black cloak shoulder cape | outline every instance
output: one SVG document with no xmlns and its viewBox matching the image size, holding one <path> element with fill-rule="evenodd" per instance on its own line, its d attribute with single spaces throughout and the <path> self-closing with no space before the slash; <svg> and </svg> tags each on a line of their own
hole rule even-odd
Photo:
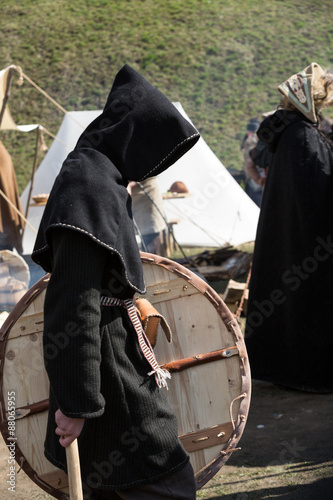
<svg viewBox="0 0 333 500">
<path fill-rule="evenodd" d="M 314 125 L 298 112 L 280 110 L 263 122 L 258 132 L 259 138 L 269 146 L 272 156 L 264 191 L 256 238 L 250 286 L 246 328 L 246 342 L 253 378 L 268 381 L 298 389 L 320 392 L 332 392 L 331 354 L 333 349 L 333 338 L 330 325 L 330 313 L 333 308 L 333 156 L 331 146 L 322 136 Z"/>
<path fill-rule="evenodd" d="M 145 289 L 140 258 L 134 232 L 131 208 L 131 199 L 126 188 L 129 180 L 140 181 L 163 172 L 192 147 L 199 138 L 199 133 L 178 111 L 170 101 L 131 67 L 126 64 L 117 74 L 102 114 L 89 125 L 80 137 L 76 146 L 66 159 L 52 189 L 43 215 L 32 255 L 32 259 L 48 272 L 52 272 L 52 241 L 51 234 L 54 228 L 61 227 L 71 229 L 85 234 L 117 256 L 119 260 L 119 267 L 132 290 L 143 293 Z"/>
</svg>

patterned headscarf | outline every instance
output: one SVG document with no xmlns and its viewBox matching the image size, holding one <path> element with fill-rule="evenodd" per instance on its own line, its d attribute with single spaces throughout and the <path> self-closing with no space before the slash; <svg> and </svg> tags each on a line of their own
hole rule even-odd
<svg viewBox="0 0 333 500">
<path fill-rule="evenodd" d="M 313 62 L 307 67 L 299 73 L 293 75 L 278 87 L 278 89 L 283 95 L 287 97 L 290 102 L 306 117 L 314 123 L 318 122 L 314 103 L 313 90 L 313 85 L 314 81 L 324 76 L 324 71 L 317 63 Z"/>
</svg>

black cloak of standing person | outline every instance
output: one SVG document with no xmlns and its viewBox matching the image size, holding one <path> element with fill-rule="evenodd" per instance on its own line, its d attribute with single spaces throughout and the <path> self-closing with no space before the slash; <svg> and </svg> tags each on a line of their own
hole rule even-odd
<svg viewBox="0 0 333 500">
<path fill-rule="evenodd" d="M 262 123 L 258 133 L 259 139 L 267 144 L 272 155 L 263 197 L 254 250 L 246 327 L 246 342 L 253 378 L 271 382 L 298 389 L 323 393 L 333 391 L 333 380 L 331 370 L 331 354 L 333 350 L 333 338 L 330 325 L 330 313 L 333 308 L 333 158 L 332 143 L 320 132 L 321 108 L 333 105 L 333 74 L 322 70 L 318 64 L 312 63 L 306 69 L 291 77 L 278 88 L 282 94 L 282 107 Z"/>
<path fill-rule="evenodd" d="M 50 405 L 45 450 L 46 457 L 57 467 L 66 470 L 65 445 L 66 435 L 55 421 L 55 412 L 70 419 L 84 419 L 83 429 L 78 438 L 84 491 L 108 490 L 111 498 L 111 491 L 129 489 L 156 482 L 189 466 L 188 457 L 177 436 L 177 422 L 159 386 L 164 386 L 167 374 L 158 367 L 138 325 L 133 300 L 134 292 L 145 292 L 142 267 L 132 219 L 131 200 L 126 188 L 129 180 L 140 181 L 163 171 L 189 150 L 199 140 L 199 133 L 176 109 L 168 99 L 127 64 L 117 75 L 102 114 L 88 126 L 65 161 L 51 191 L 40 226 L 32 258 L 51 274 L 46 294 L 44 310 L 44 355 L 46 368 L 50 381 Z M 194 497 L 190 487 L 186 499 Z"/>
</svg>

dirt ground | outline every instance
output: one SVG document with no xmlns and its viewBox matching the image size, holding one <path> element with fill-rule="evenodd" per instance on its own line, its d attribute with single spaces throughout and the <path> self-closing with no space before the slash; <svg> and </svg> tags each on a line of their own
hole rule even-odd
<svg viewBox="0 0 333 500">
<path fill-rule="evenodd" d="M 241 450 L 234 453 L 220 472 L 198 493 L 198 498 L 203 499 L 243 500 L 262 499 L 307 500 L 333 500 L 333 394 L 320 395 L 285 389 L 268 383 L 253 381 L 253 392 L 248 421 L 240 442 Z"/>
<path fill-rule="evenodd" d="M 198 494 L 198 499 L 226 500 L 278 499 L 289 500 L 333 500 L 333 394 L 325 395 L 312 394 L 289 390 L 269 384 L 254 381 L 252 398 L 248 420 L 240 442 L 241 450 L 234 453 L 222 469 Z M 21 471 L 16 476 L 15 492 L 9 492 L 7 483 L 9 470 L 8 458 L 9 454 L 4 441 L 0 440 L 0 500 L 48 500 L 52 499 Z"/>
</svg>

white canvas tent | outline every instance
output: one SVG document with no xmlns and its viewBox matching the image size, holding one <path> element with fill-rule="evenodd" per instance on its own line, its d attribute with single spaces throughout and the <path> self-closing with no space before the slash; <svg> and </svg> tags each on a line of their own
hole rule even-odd
<svg viewBox="0 0 333 500">
<path fill-rule="evenodd" d="M 184 156 L 165 172 L 158 176 L 159 187 L 162 193 L 166 193 L 174 181 L 183 181 L 190 192 L 190 196 L 180 199 L 165 200 L 165 209 L 168 220 L 176 219 L 180 222 L 174 226 L 174 231 L 177 242 L 184 246 L 219 247 L 227 245 L 238 245 L 255 239 L 256 230 L 259 213 L 258 208 L 233 178 L 212 151 L 202 138 L 195 146 Z M 56 138 L 36 172 L 32 194 L 35 195 L 49 192 L 65 158 L 75 145 L 78 138 L 84 129 L 101 111 L 66 112 Z M 24 254 L 31 254 L 36 234 L 27 226 L 23 240 Z M 31 206 L 29 210 L 29 221 L 37 230 L 44 208 Z M 21 202 L 24 210 L 28 202 L 29 184 L 21 195 Z M 180 103 L 176 103 L 177 108 L 187 117 Z"/>
<path fill-rule="evenodd" d="M 16 125 L 12 117 L 6 101 L 8 96 L 5 94 L 9 91 L 8 87 L 10 86 L 11 72 L 14 72 L 16 67 L 14 66 L 10 66 L 0 71 L 0 114 L 1 112 L 0 129 L 3 130 L 17 130 L 23 132 L 29 132 L 35 129 L 39 126 L 38 124 L 20 125 Z"/>
<path fill-rule="evenodd" d="M 185 246 L 222 247 L 229 244 L 235 246 L 250 241 L 254 241 L 259 214 L 259 209 L 234 179 L 202 138 L 198 142 L 189 152 L 170 168 L 159 176 L 159 185 L 162 192 L 166 192 L 176 180 L 184 182 L 191 196 L 181 199 L 170 199 L 165 201 L 165 207 L 168 219 L 177 219 L 181 221 L 174 227 L 175 236 L 178 242 Z M 179 111 L 189 120 L 180 103 L 174 103 Z"/>
</svg>

